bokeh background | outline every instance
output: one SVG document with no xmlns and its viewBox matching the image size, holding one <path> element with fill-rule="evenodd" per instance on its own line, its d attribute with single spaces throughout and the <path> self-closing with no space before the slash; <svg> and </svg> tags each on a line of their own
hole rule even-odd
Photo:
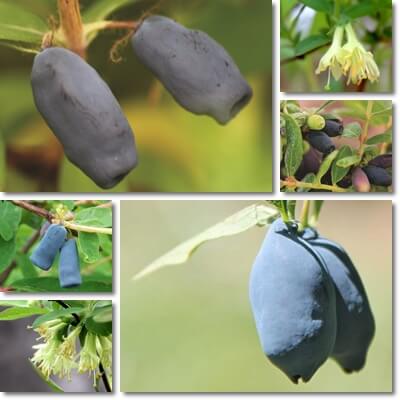
<svg viewBox="0 0 400 400">
<path fill-rule="evenodd" d="M 333 360 L 328 360 L 318 371 L 309 383 L 295 385 L 265 358 L 259 343 L 248 299 L 248 278 L 251 267 L 266 232 L 266 228 L 254 228 L 240 235 L 209 242 L 198 250 L 186 265 L 169 267 L 135 282 L 130 279 L 148 264 L 177 245 L 256 201 L 121 201 L 121 390 L 135 392 L 390 392 L 392 388 L 392 201 L 344 201 L 325 201 L 319 224 L 319 233 L 342 244 L 351 256 L 365 284 L 376 321 L 376 334 L 370 349 L 366 366 L 360 373 L 346 375 Z"/>
<path fill-rule="evenodd" d="M 33 355 L 35 350 L 31 346 L 38 344 L 37 340 L 38 334 L 32 330 L 26 327 L 32 324 L 36 317 L 31 317 L 25 319 L 10 321 L 0 321 L 0 349 L 1 353 L 0 362 L 0 392 L 53 392 L 37 373 L 32 366 L 29 360 Z M 94 392 L 93 383 L 93 378 L 88 375 L 81 375 L 73 372 L 71 382 L 54 377 L 51 379 L 67 392 Z M 4 307 L 0 307 L 0 311 L 4 311 Z M 99 386 L 103 390 L 102 385 Z"/>
<path fill-rule="evenodd" d="M 227 126 L 222 127 L 208 117 L 195 116 L 182 109 L 162 87 L 145 67 L 138 62 L 129 44 L 119 52 L 124 61 L 116 65 L 110 61 L 109 52 L 114 42 L 126 33 L 122 31 L 102 33 L 89 48 L 88 61 L 106 81 L 118 99 L 135 133 L 139 156 L 139 166 L 112 191 L 119 192 L 131 191 L 160 192 L 268 192 L 272 190 L 272 107 L 271 103 L 272 51 L 272 19 L 271 2 L 263 0 L 193 0 L 189 2 L 184 0 L 132 0 L 132 4 L 113 14 L 113 19 L 126 20 L 139 19 L 144 12 L 159 4 L 155 12 L 171 17 L 188 27 L 203 30 L 222 44 L 233 57 L 253 88 L 254 97 L 249 105 Z M 0 168 L 0 190 L 10 192 L 60 191 L 65 192 L 103 192 L 88 178 L 64 158 L 61 146 L 34 107 L 29 78 L 34 55 L 15 51 L 7 47 L 0 47 L 0 166 L 5 163 L 4 168 Z M 57 15 L 54 0 L 9 0 L 14 4 L 19 4 L 45 18 Z M 82 13 L 96 1 L 81 0 Z"/>
</svg>

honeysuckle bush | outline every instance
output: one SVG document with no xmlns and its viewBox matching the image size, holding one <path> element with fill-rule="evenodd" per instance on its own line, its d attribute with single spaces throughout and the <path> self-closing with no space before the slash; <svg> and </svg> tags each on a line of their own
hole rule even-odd
<svg viewBox="0 0 400 400">
<path fill-rule="evenodd" d="M 26 329 L 33 329 L 38 335 L 37 339 L 38 343 L 32 346 L 32 355 L 30 359 L 31 365 L 54 392 L 63 392 L 62 388 L 53 381 L 51 377 L 56 377 L 70 381 L 72 372 L 89 375 L 93 381 L 94 391 L 112 391 L 112 301 L 58 300 L 0 300 L 0 307 L 5 307 L 0 313 L 0 321 L 9 321 L 36 316 L 36 320 Z"/>
<path fill-rule="evenodd" d="M 0 286 L 2 291 L 33 292 L 59 292 L 63 291 L 86 292 L 112 292 L 112 203 L 108 201 L 65 200 L 37 201 L 1 200 L 0 205 Z M 43 271 L 31 262 L 30 257 L 42 239 L 45 230 L 49 224 L 59 224 L 67 230 L 67 238 L 74 238 L 77 243 L 82 284 L 78 286 L 69 288 L 61 288 L 59 278 L 59 256 L 55 259 L 54 263 L 48 271 Z"/>
<path fill-rule="evenodd" d="M 280 1 L 281 17 L 281 43 L 280 47 L 281 73 L 281 89 L 290 92 L 313 91 L 362 91 L 387 92 L 392 90 L 392 0 L 315 0 L 293 1 Z"/>
<path fill-rule="evenodd" d="M 318 191 L 337 192 L 387 192 L 392 190 L 392 101 L 362 101 L 352 100 L 350 101 L 332 101 L 320 102 L 320 107 L 306 107 L 305 102 L 289 101 L 281 101 L 280 135 L 281 139 L 281 191 L 294 192 Z"/>
</svg>

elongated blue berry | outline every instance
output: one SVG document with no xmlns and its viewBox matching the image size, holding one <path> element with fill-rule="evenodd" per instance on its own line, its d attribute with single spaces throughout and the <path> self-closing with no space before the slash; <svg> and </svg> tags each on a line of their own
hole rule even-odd
<svg viewBox="0 0 400 400">
<path fill-rule="evenodd" d="M 120 181 L 136 166 L 137 162 L 135 143 L 131 128 L 111 90 L 94 69 L 81 58 L 69 50 L 61 48 L 49 48 L 36 55 L 32 70 L 31 81 L 34 99 L 37 108 L 53 132 L 62 144 L 66 155 L 70 161 L 78 167 L 100 187 L 106 189 L 113 187 Z"/>
<path fill-rule="evenodd" d="M 65 241 L 67 232 L 63 225 L 53 224 L 49 226 L 39 244 L 33 252 L 30 257 L 31 262 L 38 267 L 44 270 L 49 270 L 53 263 L 60 249 L 63 245 Z"/>
<path fill-rule="evenodd" d="M 300 379 L 308 381 L 329 356 L 334 346 L 336 335 L 336 308 L 335 293 L 332 281 L 327 272 L 324 262 L 317 252 L 303 239 L 299 237 L 297 231 L 290 228 L 279 218 L 270 227 L 254 263 L 250 279 L 250 299 L 258 333 L 265 355 L 295 383 Z"/>
<path fill-rule="evenodd" d="M 61 249 L 59 265 L 59 280 L 61 288 L 66 288 L 73 287 L 81 285 L 82 281 L 80 271 L 80 265 L 78 252 L 77 248 L 76 239 L 72 238 L 67 241 Z"/>
<path fill-rule="evenodd" d="M 252 96 L 252 90 L 241 74 L 233 59 L 224 48 L 204 32 L 188 29 L 172 20 L 162 16 L 152 16 L 144 20 L 132 39 L 132 43 L 135 53 L 139 59 L 162 83 L 180 105 L 192 113 L 211 116 L 221 124 L 225 124 L 233 118 L 250 100 Z"/>
</svg>

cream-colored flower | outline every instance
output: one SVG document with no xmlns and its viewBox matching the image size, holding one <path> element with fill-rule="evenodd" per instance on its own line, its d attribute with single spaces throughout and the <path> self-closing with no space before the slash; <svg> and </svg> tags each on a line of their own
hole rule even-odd
<svg viewBox="0 0 400 400">
<path fill-rule="evenodd" d="M 91 372 L 95 373 L 99 365 L 100 359 L 99 355 L 97 354 L 96 341 L 96 335 L 90 332 L 88 332 L 85 338 L 84 345 L 80 353 L 80 359 L 78 369 L 79 373 Z"/>
<path fill-rule="evenodd" d="M 111 368 L 112 366 L 112 336 L 107 337 L 103 336 L 97 336 L 97 350 L 104 368 Z"/>
<path fill-rule="evenodd" d="M 40 336 L 41 337 L 37 340 L 43 339 L 47 341 L 51 339 L 59 333 L 62 329 L 66 328 L 67 324 L 60 319 L 53 319 L 55 320 L 48 321 L 43 323 L 36 328 L 34 329 Z"/>
<path fill-rule="evenodd" d="M 330 76 L 332 72 L 332 74 L 335 80 L 339 80 L 343 74 L 343 70 L 342 65 L 340 61 L 340 57 L 342 48 L 342 44 L 344 33 L 344 28 L 341 26 L 339 26 L 335 29 L 331 46 L 321 59 L 319 63 L 318 67 L 315 72 L 318 74 L 328 69 L 328 80 L 327 87 L 329 88 L 330 80 Z"/>
<path fill-rule="evenodd" d="M 345 28 L 347 39 L 347 43 L 342 47 L 339 58 L 343 70 L 345 74 L 348 74 L 347 84 L 351 83 L 358 85 L 364 80 L 367 79 L 373 82 L 377 81 L 381 75 L 378 67 L 371 52 L 367 51 L 357 37 L 351 24 L 347 24 Z"/>
</svg>

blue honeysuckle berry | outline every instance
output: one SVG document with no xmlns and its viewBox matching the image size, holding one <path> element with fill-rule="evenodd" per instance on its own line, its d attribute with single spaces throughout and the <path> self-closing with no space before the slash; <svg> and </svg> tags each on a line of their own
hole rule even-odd
<svg viewBox="0 0 400 400">
<path fill-rule="evenodd" d="M 250 100 L 252 96 L 252 89 L 241 74 L 239 69 L 232 58 L 222 46 L 204 32 L 188 29 L 167 17 L 154 15 L 145 19 L 132 38 L 133 49 L 138 58 L 162 83 L 180 105 L 192 113 L 202 115 L 209 115 L 222 124 L 229 122 Z"/>
<path fill-rule="evenodd" d="M 315 236 L 315 230 L 310 235 L 307 231 L 303 236 L 321 256 L 325 261 L 329 273 L 334 283 L 336 294 L 337 330 L 335 345 L 331 355 L 346 372 L 360 371 L 365 364 L 367 353 L 375 332 L 375 323 L 366 292 L 361 279 L 351 259 L 345 250 L 338 244 L 328 239 L 319 236 Z"/>
<path fill-rule="evenodd" d="M 336 304 L 334 287 L 323 260 L 299 234 L 294 234 L 282 220 L 278 219 L 270 227 L 252 268 L 249 288 L 251 305 L 261 345 L 265 355 L 296 384 L 300 378 L 305 382 L 310 380 L 319 367 L 325 362 L 331 353 L 336 339 Z"/>
<path fill-rule="evenodd" d="M 64 226 L 56 224 L 51 224 L 45 232 L 43 237 L 39 243 L 39 244 L 34 250 L 30 257 L 31 262 L 38 267 L 44 270 L 49 270 L 53 263 L 60 249 L 66 241 L 67 232 Z"/>
<path fill-rule="evenodd" d="M 54 47 L 44 50 L 35 57 L 31 77 L 31 82 L 34 100 L 37 108 L 46 122 L 62 144 L 66 155 L 70 161 L 83 171 L 87 175 L 100 187 L 106 189 L 112 188 L 128 174 L 137 164 L 136 148 L 133 133 L 124 115 L 118 102 L 108 86 L 93 68 L 80 57 L 67 49 Z"/>
<path fill-rule="evenodd" d="M 72 238 L 67 241 L 61 249 L 60 255 L 59 268 L 59 280 L 61 288 L 66 288 L 73 287 L 81 285 L 82 281 L 80 270 L 80 265 L 79 256 L 77 248 L 76 239 Z"/>
</svg>

